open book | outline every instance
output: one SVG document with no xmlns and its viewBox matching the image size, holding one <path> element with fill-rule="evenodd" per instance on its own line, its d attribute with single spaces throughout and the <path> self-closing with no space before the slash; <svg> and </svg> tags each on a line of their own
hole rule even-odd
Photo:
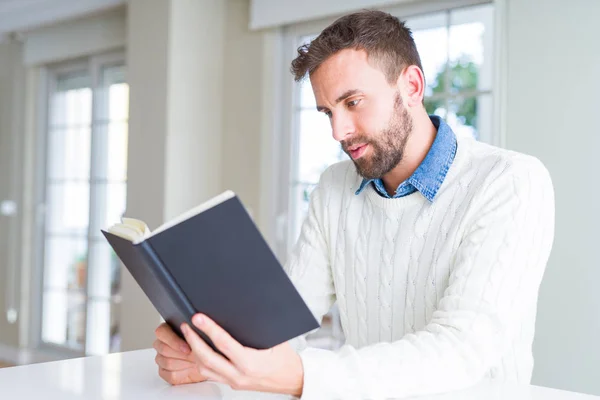
<svg viewBox="0 0 600 400">
<path fill-rule="evenodd" d="M 266 349 L 318 328 L 318 323 L 297 291 L 237 196 L 231 191 L 227 191 L 151 231 L 142 220 L 122 217 L 122 222 L 102 231 L 111 246 L 160 314 L 176 333 L 183 337 L 179 326 L 185 321 L 210 345 L 215 348 L 210 339 L 191 324 L 191 317 L 200 311 L 212 318 L 242 345 L 258 349 Z"/>
<path fill-rule="evenodd" d="M 137 244 L 151 236 L 157 234 L 190 218 L 235 196 L 234 192 L 229 190 L 183 213 L 177 217 L 163 224 L 151 232 L 146 223 L 140 219 L 122 217 L 122 222 L 109 227 L 108 232 L 131 241 L 135 244 Z"/>
</svg>

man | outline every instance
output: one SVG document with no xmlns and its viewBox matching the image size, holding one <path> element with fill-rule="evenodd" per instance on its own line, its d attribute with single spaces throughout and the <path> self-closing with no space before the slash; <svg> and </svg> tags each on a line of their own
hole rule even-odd
<svg viewBox="0 0 600 400">
<path fill-rule="evenodd" d="M 318 109 L 330 119 L 333 136 L 352 160 L 333 165 L 325 171 L 311 197 L 309 212 L 286 270 L 319 321 L 336 299 L 347 343 L 337 352 L 286 343 L 264 352 L 242 347 L 205 316 L 197 315 L 193 322 L 208 334 L 229 360 L 215 353 L 192 332 L 185 332 L 191 350 L 165 324 L 156 329 L 159 375 L 172 384 L 214 380 L 242 389 L 287 393 L 309 398 L 394 398 L 463 389 L 485 378 L 529 383 L 533 366 L 532 347 L 538 290 L 553 241 L 554 217 L 553 187 L 548 172 L 536 158 L 482 144 L 472 139 L 458 139 L 442 119 L 427 115 L 423 102 L 425 83 L 419 56 L 409 30 L 399 20 L 383 12 L 363 11 L 338 19 L 310 44 L 300 48 L 291 68 L 297 80 L 309 74 Z"/>
</svg>

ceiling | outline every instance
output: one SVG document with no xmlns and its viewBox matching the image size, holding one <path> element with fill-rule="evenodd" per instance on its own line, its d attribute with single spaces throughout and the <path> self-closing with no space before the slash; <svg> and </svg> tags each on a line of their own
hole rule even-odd
<svg viewBox="0 0 600 400">
<path fill-rule="evenodd" d="M 0 36 L 13 32 L 23 32 L 65 20 L 75 18 L 109 9 L 125 4 L 125 0 L 0 0 Z"/>
<path fill-rule="evenodd" d="M 10 12 L 16 10 L 20 8 L 25 8 L 37 5 L 41 3 L 48 2 L 52 0 L 0 0 L 0 14 Z"/>
</svg>

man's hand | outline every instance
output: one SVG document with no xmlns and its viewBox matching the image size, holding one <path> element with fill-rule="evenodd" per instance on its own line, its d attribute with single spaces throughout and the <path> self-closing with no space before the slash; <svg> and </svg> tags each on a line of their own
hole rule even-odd
<svg viewBox="0 0 600 400">
<path fill-rule="evenodd" d="M 186 324 L 182 324 L 181 328 L 192 351 L 192 362 L 188 356 L 183 360 L 184 364 L 176 364 L 187 372 L 195 364 L 197 375 L 181 374 L 186 379 L 200 378 L 202 377 L 229 385 L 234 389 L 280 393 L 300 396 L 302 392 L 304 374 L 302 362 L 300 357 L 287 342 L 266 350 L 260 350 L 244 347 L 213 321 L 205 315 L 197 314 L 192 319 L 192 323 L 209 337 L 215 345 L 227 358 L 217 353 L 209 346 Z M 173 343 L 177 348 L 182 343 Z M 171 367 L 175 368 L 175 362 Z"/>
<path fill-rule="evenodd" d="M 159 376 L 167 382 L 173 385 L 201 382 L 208 379 L 200 374 L 196 359 L 190 348 L 166 323 L 162 323 L 155 331 L 157 339 L 154 341 L 153 346 L 157 352 L 155 359 L 156 364 L 159 366 Z"/>
</svg>

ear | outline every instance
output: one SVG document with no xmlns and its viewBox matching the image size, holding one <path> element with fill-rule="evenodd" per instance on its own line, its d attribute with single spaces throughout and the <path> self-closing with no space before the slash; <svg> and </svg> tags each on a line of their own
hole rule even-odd
<svg viewBox="0 0 600 400">
<path fill-rule="evenodd" d="M 425 87 L 425 81 L 423 73 L 419 67 L 415 65 L 410 65 L 403 70 L 398 79 L 398 88 L 405 94 L 406 106 L 411 107 L 422 105 Z"/>
</svg>

